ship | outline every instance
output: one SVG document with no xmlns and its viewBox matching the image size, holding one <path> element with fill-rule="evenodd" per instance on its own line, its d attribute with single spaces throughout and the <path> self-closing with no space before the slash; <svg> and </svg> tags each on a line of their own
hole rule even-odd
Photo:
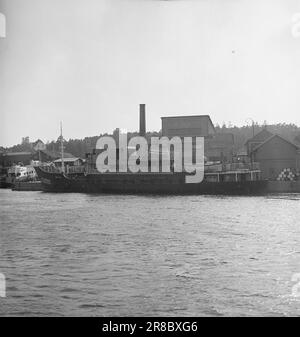
<svg viewBox="0 0 300 337">
<path fill-rule="evenodd" d="M 61 192 L 100 193 L 135 194 L 175 194 L 179 195 L 184 194 L 223 195 L 255 195 L 264 194 L 267 189 L 267 181 L 259 179 L 259 171 L 247 169 L 232 171 L 223 171 L 216 173 L 205 173 L 204 180 L 200 183 L 185 183 L 186 174 L 173 172 L 167 173 L 91 173 L 84 171 L 81 173 L 71 173 L 67 174 L 48 167 L 38 166 L 36 170 L 42 185 L 43 191 L 50 192 Z M 252 176 L 254 178 L 248 179 Z"/>
<path fill-rule="evenodd" d="M 186 183 L 186 177 L 193 174 L 184 171 L 180 172 L 170 169 L 170 172 L 122 172 L 118 171 L 114 172 L 99 172 L 95 165 L 97 153 L 94 149 L 93 154 L 87 154 L 85 164 L 80 166 L 65 167 L 64 162 L 64 151 L 62 131 L 61 126 L 61 167 L 57 167 L 53 165 L 40 165 L 35 168 L 38 177 L 42 184 L 43 191 L 50 192 L 87 193 L 105 193 L 128 194 L 164 194 L 183 195 L 187 194 L 204 195 L 256 195 L 265 194 L 267 190 L 267 181 L 262 179 L 258 163 L 231 163 L 215 162 L 211 163 L 207 162 L 204 166 L 204 171 L 203 180 L 198 183 Z M 145 129 L 143 121 L 144 117 L 144 110 L 140 111 L 140 136 L 145 135 Z M 173 162 L 171 160 L 171 167 L 174 168 Z M 118 161 L 119 151 L 117 151 L 117 159 Z M 149 160 L 149 168 L 151 163 Z"/>
<path fill-rule="evenodd" d="M 34 165 L 28 165 L 24 166 L 23 164 L 17 164 L 19 165 L 14 165 L 8 168 L 5 174 L 1 174 L 0 179 L 0 188 L 13 188 L 17 183 L 19 187 L 20 186 L 24 183 L 32 182 L 32 181 L 36 182 L 37 178 L 36 172 L 33 166 Z"/>
</svg>

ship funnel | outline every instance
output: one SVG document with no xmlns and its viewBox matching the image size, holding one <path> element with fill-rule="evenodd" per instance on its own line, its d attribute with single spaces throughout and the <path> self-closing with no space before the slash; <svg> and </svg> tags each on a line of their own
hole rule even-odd
<svg viewBox="0 0 300 337">
<path fill-rule="evenodd" d="M 146 132 L 146 128 L 145 111 L 145 104 L 140 104 L 140 122 L 139 135 L 141 136 L 145 136 Z"/>
</svg>

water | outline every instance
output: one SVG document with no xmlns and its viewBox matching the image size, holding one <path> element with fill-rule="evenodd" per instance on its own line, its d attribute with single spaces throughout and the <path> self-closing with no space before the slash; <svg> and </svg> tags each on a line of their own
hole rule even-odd
<svg viewBox="0 0 300 337">
<path fill-rule="evenodd" d="M 174 316 L 220 316 L 269 315 L 273 316 L 300 315 L 300 293 L 295 286 L 297 282 L 291 280 L 294 274 L 300 273 L 300 195 L 283 195 L 260 197 L 173 196 L 168 197 L 66 194 L 49 194 L 41 192 L 15 192 L 1 189 L 0 194 L 0 272 L 6 275 L 6 298 L 0 298 L 0 315 L 59 315 L 101 316 L 114 315 L 153 316 L 157 315 Z"/>
</svg>

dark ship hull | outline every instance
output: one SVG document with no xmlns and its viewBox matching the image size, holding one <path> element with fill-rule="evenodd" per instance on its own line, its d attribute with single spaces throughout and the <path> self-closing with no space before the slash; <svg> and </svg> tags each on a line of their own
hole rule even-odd
<svg viewBox="0 0 300 337">
<path fill-rule="evenodd" d="M 96 193 L 140 194 L 189 194 L 234 195 L 257 195 L 266 193 L 267 187 L 267 181 L 262 180 L 244 181 L 216 182 L 210 182 L 206 181 L 196 184 L 189 184 L 185 183 L 185 173 L 125 173 L 83 174 L 67 175 L 59 173 L 48 172 L 37 166 L 36 171 L 42 183 L 43 190 L 49 192 L 67 192 Z"/>
<path fill-rule="evenodd" d="M 12 183 L 9 183 L 4 180 L 1 180 L 0 183 L 0 188 L 11 188 L 12 187 Z"/>
</svg>

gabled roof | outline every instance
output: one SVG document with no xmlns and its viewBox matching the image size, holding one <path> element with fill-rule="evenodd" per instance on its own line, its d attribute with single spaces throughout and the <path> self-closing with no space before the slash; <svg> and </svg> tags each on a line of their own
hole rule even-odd
<svg viewBox="0 0 300 337">
<path fill-rule="evenodd" d="M 279 138 L 289 144 L 293 146 L 297 149 L 299 149 L 299 146 L 298 146 L 290 141 L 277 134 L 274 134 L 265 141 L 254 148 L 252 151 L 253 152 L 257 151 L 257 150 L 269 142 L 273 139 L 275 138 Z"/>
<path fill-rule="evenodd" d="M 263 142 L 265 141 L 273 135 L 273 133 L 272 133 L 265 128 L 259 132 L 253 137 L 247 140 L 248 141 L 244 144 L 248 144 L 250 142 Z"/>
<path fill-rule="evenodd" d="M 38 139 L 33 143 L 32 144 L 33 146 L 37 145 L 39 142 L 44 144 L 44 142 L 42 140 Z"/>
</svg>

